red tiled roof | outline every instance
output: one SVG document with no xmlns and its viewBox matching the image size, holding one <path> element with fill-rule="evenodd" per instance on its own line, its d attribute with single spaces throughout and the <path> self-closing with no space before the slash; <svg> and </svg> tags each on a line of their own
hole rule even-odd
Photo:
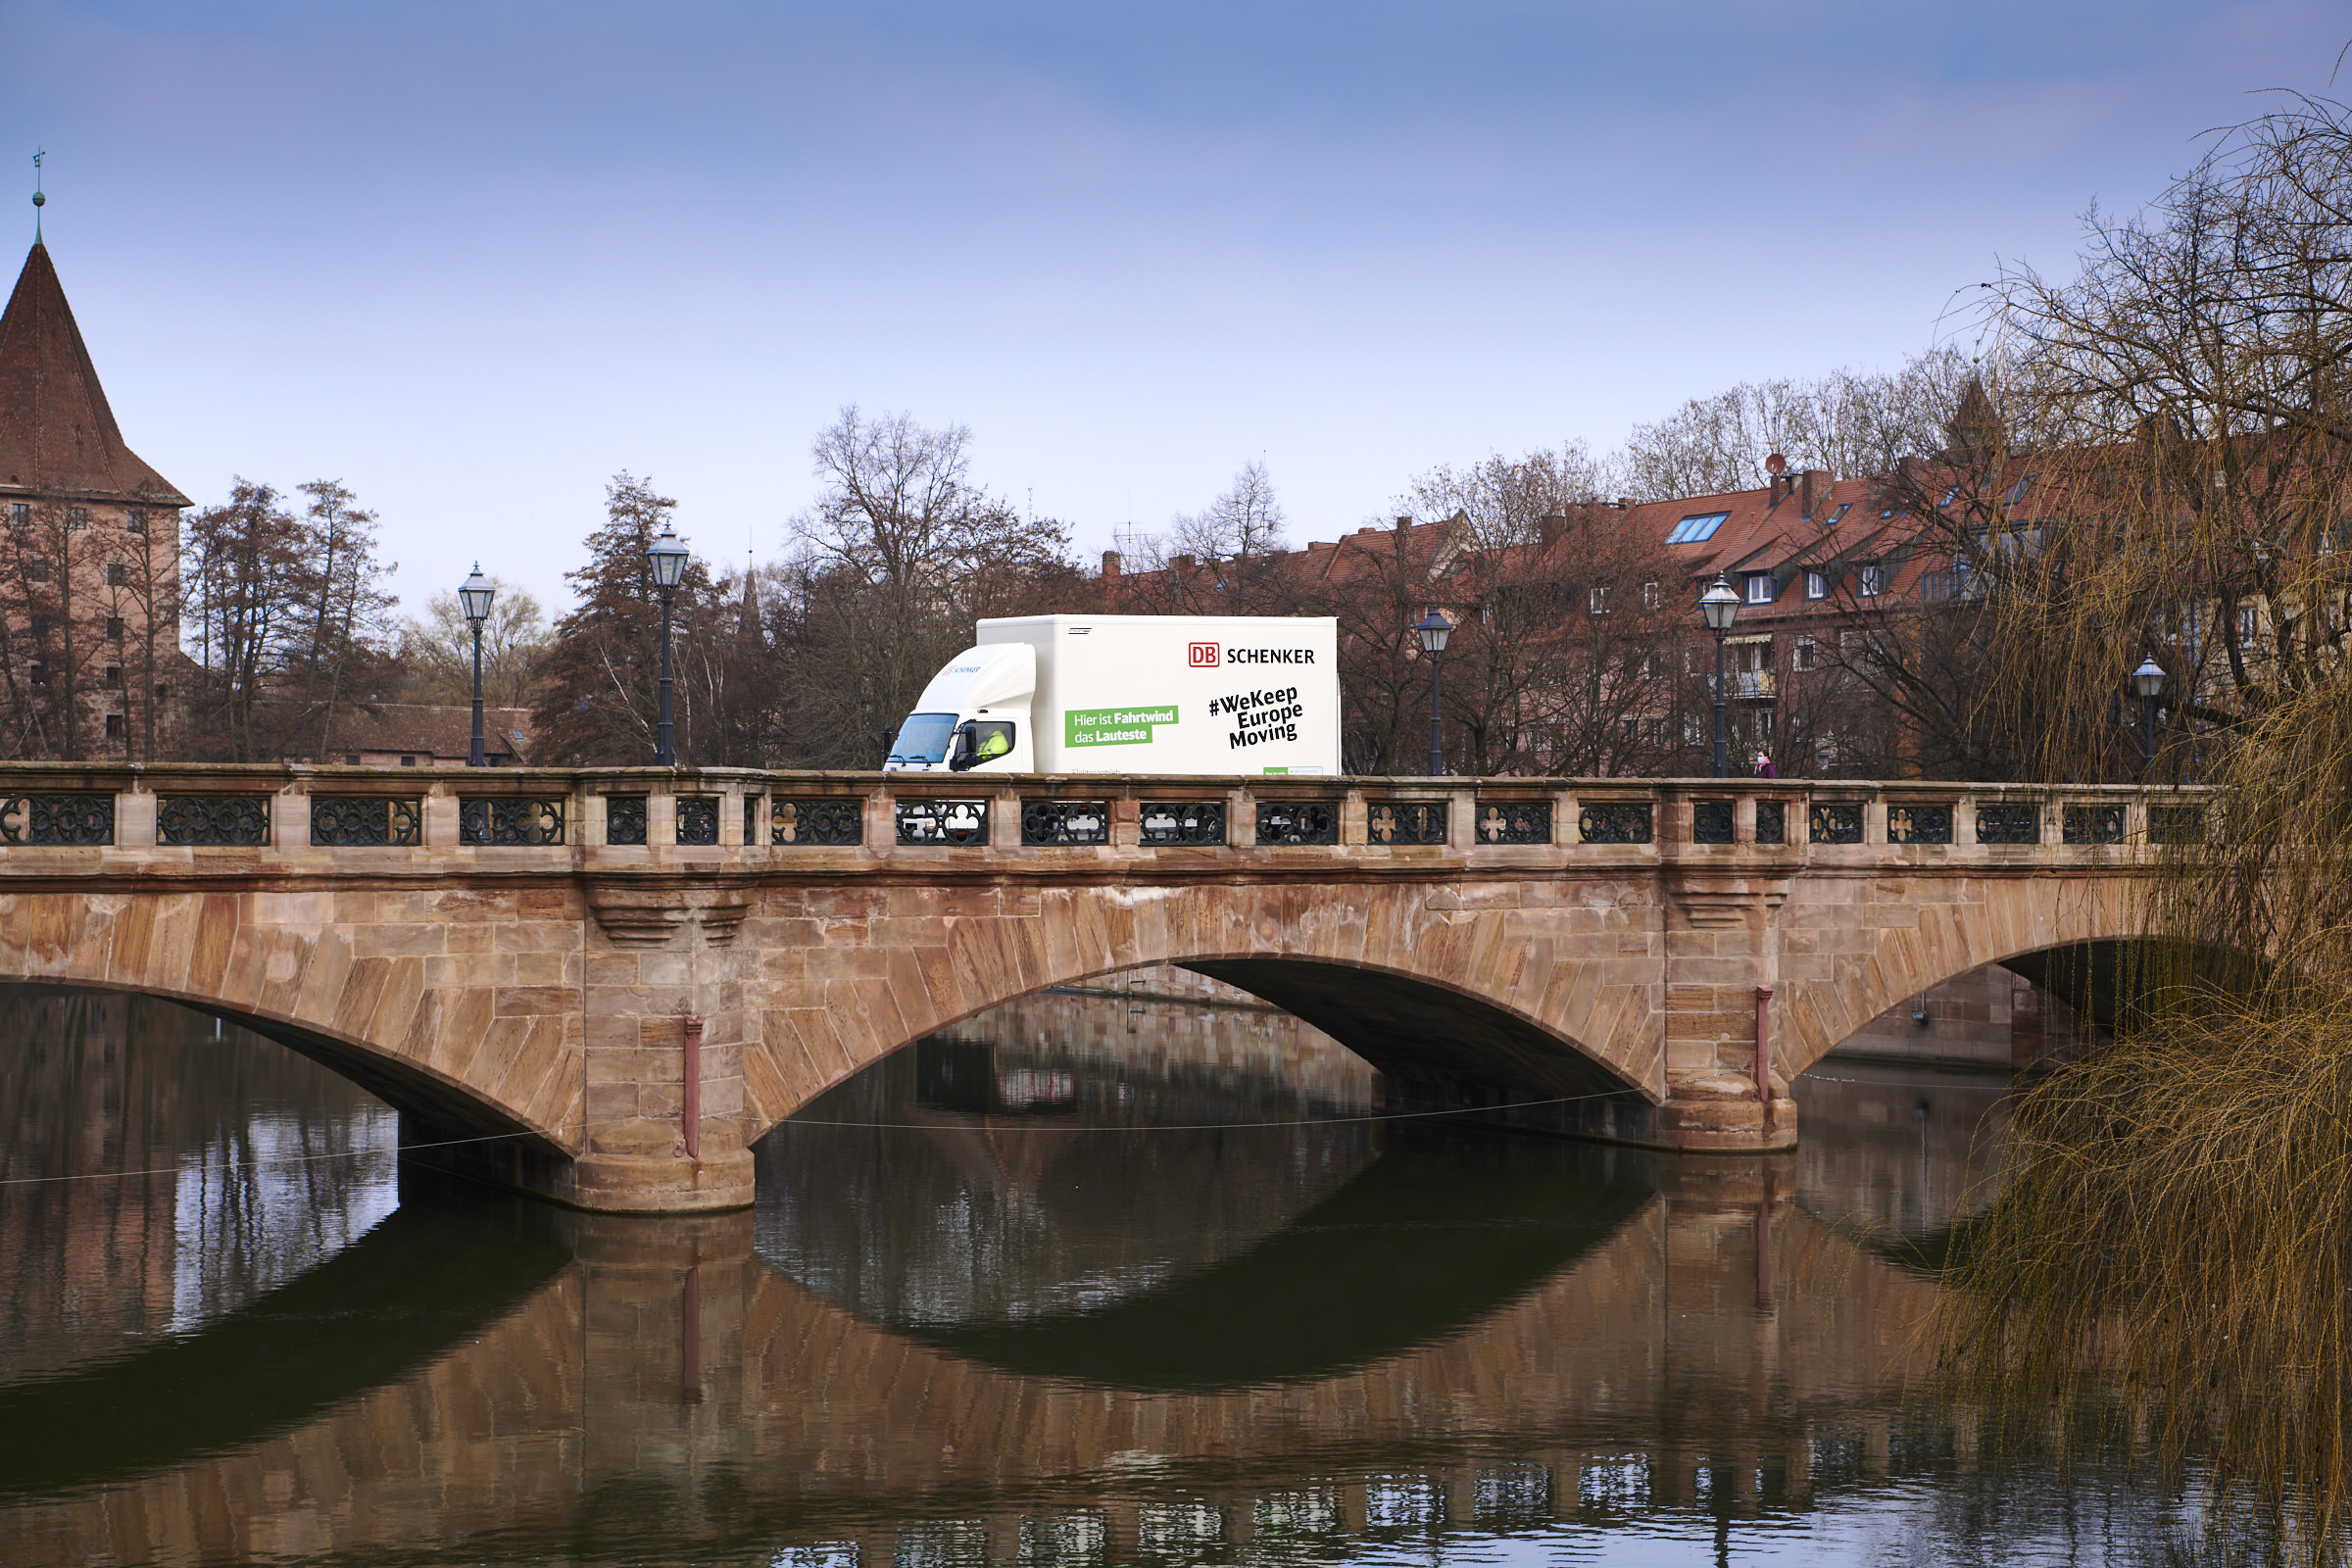
<svg viewBox="0 0 2352 1568">
<path fill-rule="evenodd" d="M 461 758 L 470 755 L 471 706 L 378 703 L 372 712 L 356 709 L 337 725 L 336 746 L 337 751 L 392 752 Z M 484 708 L 486 750 L 527 760 L 531 734 L 530 710 L 515 708 Z"/>
<path fill-rule="evenodd" d="M 189 500 L 128 449 L 124 443 L 44 245 L 33 244 L 0 322 L 0 494 L 17 492 L 177 506 L 189 506 Z"/>
</svg>

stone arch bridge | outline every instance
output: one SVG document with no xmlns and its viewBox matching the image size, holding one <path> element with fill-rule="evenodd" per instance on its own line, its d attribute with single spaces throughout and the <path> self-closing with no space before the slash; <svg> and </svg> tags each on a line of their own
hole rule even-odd
<svg viewBox="0 0 2352 1568">
<path fill-rule="evenodd" d="M 340 1070 L 402 1109 L 409 1155 L 595 1210 L 670 1211 L 740 1206 L 752 1200 L 751 1143 L 822 1092 L 909 1042 L 1020 994 L 1152 962 L 1185 965 L 1280 1004 L 1367 1056 L 1396 1108 L 1477 1108 L 1492 1117 L 1658 1148 L 1724 1151 L 1785 1149 L 1798 1136 L 1787 1081 L 1892 1004 L 1973 967 L 2135 939 L 2146 839 L 2189 830 L 2194 801 L 2115 791 L 1910 783 L 939 776 L 648 769 L 481 771 L 40 764 L 0 768 L 0 977 L 161 995 L 236 1019 Z"/>
</svg>

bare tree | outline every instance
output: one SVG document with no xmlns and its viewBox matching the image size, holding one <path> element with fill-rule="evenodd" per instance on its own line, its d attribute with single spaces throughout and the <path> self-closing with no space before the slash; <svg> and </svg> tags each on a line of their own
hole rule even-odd
<svg viewBox="0 0 2352 1568">
<path fill-rule="evenodd" d="M 786 603 L 804 724 L 796 753 L 816 765 L 876 765 L 929 677 L 971 637 L 976 618 L 1037 608 L 1040 583 L 1074 587 L 1064 527 L 1054 519 L 1027 517 L 975 485 L 969 474 L 969 431 L 959 425 L 926 429 L 902 413 L 868 419 L 853 406 L 817 437 L 811 453 L 824 489 L 812 510 L 796 519 Z"/>
<path fill-rule="evenodd" d="M 526 706 L 552 636 L 539 602 L 527 591 L 492 576 L 495 598 L 482 634 L 482 682 L 486 705 L 507 708 Z M 423 619 L 411 618 L 400 631 L 401 658 L 412 685 L 407 694 L 415 700 L 437 704 L 468 704 L 472 689 L 472 628 L 455 592 L 442 592 L 428 597 Z"/>
</svg>

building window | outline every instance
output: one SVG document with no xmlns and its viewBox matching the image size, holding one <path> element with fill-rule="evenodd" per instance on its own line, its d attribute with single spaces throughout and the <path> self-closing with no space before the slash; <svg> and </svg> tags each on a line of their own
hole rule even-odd
<svg viewBox="0 0 2352 1568">
<path fill-rule="evenodd" d="M 126 532 L 137 535 L 143 535 L 146 530 L 146 519 L 144 512 L 136 509 L 128 509 L 123 515 L 123 526 Z"/>
<path fill-rule="evenodd" d="M 109 616 L 106 620 L 105 637 L 111 641 L 120 642 L 123 640 L 124 632 L 124 622 L 122 616 Z"/>
<path fill-rule="evenodd" d="M 1746 591 L 1745 598 L 1748 604 L 1769 604 L 1773 602 L 1773 579 L 1770 573 L 1752 573 L 1747 575 L 1745 582 Z"/>
<path fill-rule="evenodd" d="M 51 580 L 51 563 L 45 558 L 34 557 L 27 560 L 25 564 L 25 574 L 28 581 L 37 582 L 47 582 Z"/>
<path fill-rule="evenodd" d="M 1808 570 L 1805 574 L 1805 595 L 1808 600 L 1824 600 L 1829 594 L 1829 578 L 1825 571 Z"/>
<path fill-rule="evenodd" d="M 70 531 L 85 529 L 89 526 L 89 511 L 88 507 L 75 506 L 67 508 L 67 525 Z"/>
<path fill-rule="evenodd" d="M 2031 489 L 2037 478 L 2037 474 L 2028 472 L 2012 487 L 2005 499 L 2004 505 L 2012 507 L 2018 504 Z"/>
<path fill-rule="evenodd" d="M 1662 592 L 1661 585 L 1656 579 L 1643 582 L 1642 593 L 1643 610 L 1656 611 L 1662 603 Z"/>
<path fill-rule="evenodd" d="M 48 633 L 49 621 L 45 616 L 33 616 L 28 622 L 28 634 L 37 643 L 45 639 Z"/>
<path fill-rule="evenodd" d="M 1728 511 L 1709 514 L 1688 515 L 1680 519 L 1665 539 L 1666 544 L 1684 544 L 1706 542 L 1728 517 Z"/>
<path fill-rule="evenodd" d="M 360 754 L 350 753 L 345 755 L 345 761 L 347 765 L 358 765 L 361 760 Z"/>
<path fill-rule="evenodd" d="M 1827 520 L 1824 526 L 1834 528 L 1842 518 L 1853 504 L 1849 502 L 1838 505 Z"/>
<path fill-rule="evenodd" d="M 122 687 L 122 669 L 120 665 L 110 664 L 104 667 L 104 684 L 109 687 L 118 688 Z"/>
<path fill-rule="evenodd" d="M 2257 645 L 2259 634 L 2257 607 L 2252 606 L 2240 606 L 2237 612 L 2237 640 L 2240 648 L 2252 648 Z"/>
<path fill-rule="evenodd" d="M 124 586 L 127 581 L 126 566 L 121 562 L 111 562 L 107 564 L 105 581 L 108 586 Z"/>
<path fill-rule="evenodd" d="M 1816 644 L 1812 637 L 1801 637 L 1796 640 L 1793 651 L 1794 666 L 1799 671 L 1815 669 Z"/>
<path fill-rule="evenodd" d="M 1882 593 L 1884 584 L 1883 568 L 1878 563 L 1862 564 L 1857 572 L 1857 591 L 1860 597 L 1876 597 Z"/>
<path fill-rule="evenodd" d="M 45 663 L 35 662 L 28 665 L 28 680 L 32 686 L 45 686 L 49 684 L 48 670 Z"/>
<path fill-rule="evenodd" d="M 1609 613 L 1608 597 L 1608 588 L 1604 585 L 1593 585 L 1589 592 L 1589 608 L 1592 614 L 1597 616 Z"/>
<path fill-rule="evenodd" d="M 14 528 L 23 528 L 28 526 L 30 519 L 30 505 L 25 503 L 12 503 L 8 510 L 8 524 Z"/>
<path fill-rule="evenodd" d="M 105 714 L 105 735 L 111 739 L 122 739 L 124 734 L 124 719 L 122 714 L 117 713 Z"/>
<path fill-rule="evenodd" d="M 400 765 L 407 767 L 416 766 L 416 755 L 402 755 L 399 760 Z"/>
<path fill-rule="evenodd" d="M 1948 507 L 1960 493 L 1962 486 L 1954 485 L 1947 489 L 1937 504 L 1939 508 Z"/>
</svg>

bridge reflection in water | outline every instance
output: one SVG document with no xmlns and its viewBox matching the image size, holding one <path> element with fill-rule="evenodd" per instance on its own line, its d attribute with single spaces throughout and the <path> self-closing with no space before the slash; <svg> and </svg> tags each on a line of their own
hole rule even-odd
<svg viewBox="0 0 2352 1568">
<path fill-rule="evenodd" d="M 1914 1332 L 1933 1291 L 1888 1231 L 1853 1227 L 1856 1213 L 1923 1233 L 1948 1222 L 1969 1144 L 1997 1082 L 1881 1071 L 1838 1087 L 1853 1115 L 1822 1118 L 1800 1156 L 1695 1159 L 1364 1121 L 1214 1130 L 1204 1123 L 1348 1111 L 1347 1072 L 1220 1095 L 1175 1052 L 1126 1067 L 966 1035 L 850 1083 L 764 1146 L 757 1213 L 671 1219 L 595 1217 L 450 1193 L 404 1169 L 398 1211 L 311 1270 L 179 1324 L 21 1371 L 0 1394 L 0 1538 L 10 1564 L 241 1561 L 324 1555 L 370 1560 L 1122 1563 L 1328 1555 L 1352 1539 L 1797 1522 L 1877 1494 L 1886 1478 L 1967 1471 L 1970 1423 L 1911 1414 Z M 186 1216 L 156 1201 L 143 1223 L 169 1231 Z"/>
</svg>

